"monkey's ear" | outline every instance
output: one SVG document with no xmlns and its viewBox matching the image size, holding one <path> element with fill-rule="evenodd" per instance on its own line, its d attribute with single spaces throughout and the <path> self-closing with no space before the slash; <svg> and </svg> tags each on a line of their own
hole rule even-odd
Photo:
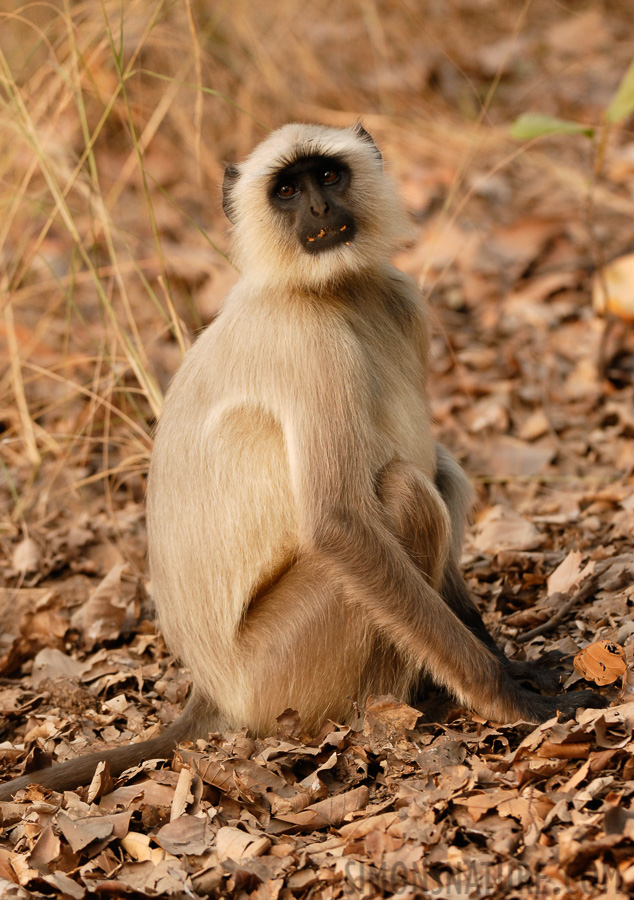
<svg viewBox="0 0 634 900">
<path fill-rule="evenodd" d="M 382 156 L 372 137 L 362 125 L 361 122 L 357 122 L 354 127 L 353 130 L 356 137 L 370 144 L 376 157 L 381 165 L 382 167 Z"/>
<path fill-rule="evenodd" d="M 234 224 L 234 213 L 232 193 L 235 185 L 240 176 L 239 169 L 233 165 L 227 165 L 225 169 L 222 190 L 222 204 L 224 212 L 231 223 Z"/>
</svg>

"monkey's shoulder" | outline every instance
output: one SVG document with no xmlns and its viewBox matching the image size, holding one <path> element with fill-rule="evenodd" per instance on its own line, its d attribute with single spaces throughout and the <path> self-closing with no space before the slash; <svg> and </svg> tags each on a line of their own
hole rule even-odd
<svg viewBox="0 0 634 900">
<path fill-rule="evenodd" d="M 401 354 L 413 350 L 416 355 L 425 354 L 428 334 L 427 309 L 417 285 L 410 277 L 390 266 L 385 268 L 378 277 L 370 279 L 358 279 L 349 283 L 342 295 L 341 307 L 342 316 L 350 329 L 359 339 L 367 351 L 373 356 L 378 346 L 388 348 L 391 354 Z"/>
<path fill-rule="evenodd" d="M 389 264 L 376 271 L 362 273 L 361 277 L 352 278 L 342 285 L 339 295 L 342 301 L 352 313 L 365 317 L 371 316 L 395 325 L 404 333 L 426 318 L 426 307 L 421 293 L 415 281 L 409 276 Z"/>
</svg>

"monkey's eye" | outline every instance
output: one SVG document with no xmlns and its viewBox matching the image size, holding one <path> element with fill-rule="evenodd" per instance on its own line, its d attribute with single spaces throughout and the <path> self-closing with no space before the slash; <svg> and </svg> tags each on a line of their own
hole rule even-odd
<svg viewBox="0 0 634 900">
<path fill-rule="evenodd" d="M 280 184 L 276 189 L 277 196 L 283 199 L 289 199 L 296 195 L 298 191 L 296 185 L 290 182 Z"/>
<path fill-rule="evenodd" d="M 319 177 L 321 184 L 328 186 L 337 183 L 340 179 L 341 174 L 339 170 L 334 168 L 332 169 L 327 169 L 322 172 Z"/>
</svg>

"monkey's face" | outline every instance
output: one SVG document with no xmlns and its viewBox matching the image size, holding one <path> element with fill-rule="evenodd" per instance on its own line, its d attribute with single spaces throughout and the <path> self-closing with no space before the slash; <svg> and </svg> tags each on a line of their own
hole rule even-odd
<svg viewBox="0 0 634 900">
<path fill-rule="evenodd" d="M 408 233 L 407 221 L 393 185 L 383 172 L 380 153 L 369 134 L 359 125 L 345 129 L 313 125 L 289 124 L 270 134 L 242 164 L 226 168 L 223 186 L 223 206 L 233 226 L 233 257 L 242 277 L 262 287 L 320 290 L 332 281 L 373 268 L 392 253 L 398 239 Z"/>
<path fill-rule="evenodd" d="M 348 194 L 351 182 L 351 174 L 348 165 L 342 160 L 317 154 L 301 159 L 279 171 L 271 180 L 270 202 L 274 210 L 282 216 L 286 223 L 286 227 L 292 229 L 301 248 L 309 254 L 318 254 L 340 245 L 350 245 L 355 237 L 356 226 L 354 217 L 350 209 Z"/>
</svg>

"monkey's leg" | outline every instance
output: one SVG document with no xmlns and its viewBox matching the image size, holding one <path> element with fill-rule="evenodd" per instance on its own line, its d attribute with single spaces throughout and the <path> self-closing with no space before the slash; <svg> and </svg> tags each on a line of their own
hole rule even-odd
<svg viewBox="0 0 634 900">
<path fill-rule="evenodd" d="M 438 466 L 435 483 L 450 513 L 451 529 L 451 544 L 442 575 L 439 592 L 444 601 L 481 641 L 502 661 L 506 660 L 486 628 L 480 614 L 465 585 L 456 562 L 462 543 L 466 517 L 472 501 L 471 487 L 459 466 L 445 450 L 438 446 Z M 377 493 L 386 513 L 389 526 L 421 571 L 426 577 L 430 567 L 430 550 L 424 512 L 426 498 L 417 488 L 420 478 L 410 466 L 392 461 L 381 473 L 377 481 Z M 431 696 L 435 698 L 433 714 L 442 715 L 448 694 L 445 690 L 440 691 L 425 672 L 420 674 L 412 702 L 427 703 Z"/>
<path fill-rule="evenodd" d="M 449 511 L 451 526 L 450 551 L 443 566 L 439 592 L 447 604 L 480 640 L 501 659 L 506 660 L 488 631 L 460 573 L 458 562 L 461 550 L 466 518 L 472 499 L 471 488 L 462 470 L 444 448 L 438 445 L 438 464 L 435 483 Z M 435 509 L 427 510 L 428 492 L 420 488 L 420 475 L 408 464 L 393 461 L 381 472 L 377 481 L 377 493 L 387 514 L 389 526 L 427 579 L 439 549 L 435 546 L 430 546 L 429 535 L 434 533 L 429 521 Z"/>
<path fill-rule="evenodd" d="M 342 586 L 330 578 L 323 568 L 309 558 L 302 557 L 262 596 L 257 598 L 249 608 L 237 640 L 235 659 L 235 677 L 240 680 L 244 699 L 242 708 L 236 712 L 236 719 L 255 733 L 265 734 L 275 730 L 275 718 L 288 706 L 299 711 L 304 729 L 313 733 L 327 718 L 339 722 L 354 722 L 369 695 L 391 693 L 407 701 L 418 674 L 418 666 L 397 651 L 392 642 L 376 632 L 360 608 L 346 600 Z"/>
<path fill-rule="evenodd" d="M 424 475 L 410 465 L 395 460 L 385 468 L 378 479 L 377 492 L 382 503 L 387 525 L 432 587 L 437 577 L 434 565 L 434 554 L 438 552 L 436 527 L 438 496 L 434 500 L 434 493 Z M 593 692 L 565 695 L 558 698 L 542 697 L 527 690 L 513 680 L 513 667 L 496 646 L 487 631 L 459 573 L 458 569 L 450 553 L 444 562 L 445 572 L 441 587 L 447 588 L 446 568 L 450 567 L 451 593 L 442 597 L 455 614 L 490 651 L 498 664 L 498 670 L 491 672 L 491 696 L 482 695 L 480 709 L 485 709 L 497 692 L 500 708 L 515 709 L 517 718 L 522 715 L 538 721 L 553 715 L 557 709 L 569 713 L 581 705 L 604 705 L 603 699 Z M 528 666 L 523 662 L 514 667 L 520 677 L 526 677 Z M 462 668 L 462 661 L 458 655 L 454 663 L 456 672 Z M 433 678 L 443 680 L 443 673 L 429 671 Z M 460 630 L 456 622 L 456 640 Z M 465 641 L 464 653 L 469 652 Z"/>
<path fill-rule="evenodd" d="M 0 800 L 9 800 L 19 790 L 34 784 L 57 791 L 69 790 L 90 782 L 99 763 L 105 761 L 109 763 L 110 774 L 114 777 L 120 775 L 123 771 L 148 759 L 170 757 L 181 740 L 207 736 L 210 731 L 216 730 L 217 712 L 211 700 L 192 694 L 179 718 L 155 737 L 144 741 L 88 754 L 44 769 L 38 770 L 0 785 Z"/>
</svg>

